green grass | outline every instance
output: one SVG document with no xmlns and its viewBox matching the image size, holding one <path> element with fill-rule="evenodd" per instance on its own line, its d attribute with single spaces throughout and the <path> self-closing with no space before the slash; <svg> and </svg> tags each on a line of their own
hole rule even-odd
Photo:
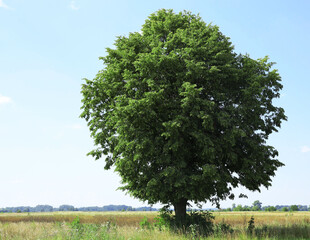
<svg viewBox="0 0 310 240">
<path fill-rule="evenodd" d="M 153 227 L 149 228 L 144 228 L 140 227 L 139 222 L 146 216 L 149 222 L 152 222 L 157 213 L 151 212 L 57 212 L 53 213 L 18 213 L 0 214 L 0 239 L 6 240 L 43 239 L 112 239 L 128 239 L 132 240 L 157 239 L 169 240 L 180 239 L 280 239 L 310 239 L 310 212 L 304 212 L 285 213 L 279 212 L 270 213 L 260 212 L 214 212 L 215 222 L 218 230 L 212 235 L 207 238 L 200 236 L 194 231 L 183 234 L 180 232 L 172 232 L 167 229 L 160 230 Z M 248 229 L 248 223 L 252 215 L 254 218 L 254 227 L 251 234 Z M 231 225 L 233 232 L 225 231 L 225 225 Z"/>
</svg>

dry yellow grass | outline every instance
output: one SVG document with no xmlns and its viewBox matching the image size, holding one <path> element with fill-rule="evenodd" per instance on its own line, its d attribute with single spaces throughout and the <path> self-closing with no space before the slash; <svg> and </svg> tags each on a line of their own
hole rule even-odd
<svg viewBox="0 0 310 240">
<path fill-rule="evenodd" d="M 151 223 L 158 214 L 157 212 L 50 212 L 48 213 L 4 213 L 0 214 L 0 222 L 4 223 L 7 222 L 71 222 L 77 216 L 79 217 L 81 223 L 90 223 L 101 224 L 109 221 L 114 223 L 119 226 L 138 226 L 140 221 L 146 216 Z M 265 212 L 214 212 L 215 219 L 215 223 L 224 222 L 232 225 L 233 226 L 240 226 L 247 225 L 251 217 L 254 216 L 255 221 L 255 225 L 272 225 L 277 224 L 281 225 L 292 224 L 310 223 L 310 212 Z"/>
<path fill-rule="evenodd" d="M 47 213 L 4 213 L 0 214 L 0 222 L 4 223 L 7 222 L 71 222 L 78 216 L 81 223 L 89 223 L 100 224 L 104 223 L 108 221 L 112 222 L 119 226 L 139 226 L 139 222 L 146 216 L 150 222 L 154 222 L 154 218 L 159 213 L 155 212 L 49 212 Z"/>
<path fill-rule="evenodd" d="M 46 239 L 53 236 L 58 234 L 57 228 L 56 230 L 53 223 L 44 223 L 32 222 L 34 223 L 26 222 L 28 223 L 22 222 L 18 222 L 20 223 L 0 223 L 0 239 L 22 239 L 26 240 L 39 239 Z"/>
<path fill-rule="evenodd" d="M 282 225 L 295 224 L 310 223 L 310 212 L 266 212 L 260 211 L 262 212 L 214 212 L 213 214 L 215 217 L 215 223 L 224 222 L 232 225 L 233 226 L 242 226 L 247 225 L 252 215 L 254 217 L 256 226 L 267 225 Z"/>
<path fill-rule="evenodd" d="M 51 213 L 16 213 L 0 214 L 0 240 L 39 239 L 123 239 L 129 239 L 133 240 L 152 239 L 174 240 L 179 239 L 188 239 L 188 236 L 167 231 L 160 231 L 156 229 L 148 230 L 139 228 L 139 222 L 146 216 L 151 223 L 158 212 L 53 212 Z M 310 212 L 214 212 L 215 219 L 215 223 L 224 222 L 231 225 L 235 230 L 234 234 L 219 236 L 215 235 L 208 238 L 200 238 L 203 239 L 249 239 L 246 231 L 251 215 L 255 220 L 255 228 L 263 230 L 264 226 L 268 226 L 268 231 L 264 232 L 258 237 L 252 236 L 251 239 L 282 239 L 276 236 L 285 236 L 285 239 L 308 239 L 310 236 Z M 77 233 L 70 223 L 78 215 L 81 223 L 92 223 L 96 225 L 88 227 L 86 225 L 83 233 Z M 104 224 L 109 221 L 116 224 L 108 228 Z"/>
</svg>

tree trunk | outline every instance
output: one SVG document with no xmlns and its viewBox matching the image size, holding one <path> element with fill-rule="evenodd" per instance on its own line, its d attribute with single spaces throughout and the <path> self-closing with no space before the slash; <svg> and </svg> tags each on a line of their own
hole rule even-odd
<svg viewBox="0 0 310 240">
<path fill-rule="evenodd" d="M 173 203 L 175 212 L 176 219 L 181 221 L 182 223 L 186 216 L 186 209 L 187 203 L 187 199 L 181 198 L 183 199 L 181 199 L 177 202 Z"/>
</svg>

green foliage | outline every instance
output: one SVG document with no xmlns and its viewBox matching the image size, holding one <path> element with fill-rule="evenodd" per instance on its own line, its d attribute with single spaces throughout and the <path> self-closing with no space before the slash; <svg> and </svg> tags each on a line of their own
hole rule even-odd
<svg viewBox="0 0 310 240">
<path fill-rule="evenodd" d="M 109 221 L 104 224 L 82 224 L 78 216 L 76 216 L 76 218 L 70 223 L 69 224 L 71 230 L 71 234 L 69 238 L 70 239 L 74 239 L 78 240 L 85 239 L 85 240 L 92 239 L 115 239 L 115 237 L 110 237 L 111 233 L 115 232 L 116 228 L 115 224 L 114 224 L 110 221 Z"/>
<path fill-rule="evenodd" d="M 215 226 L 214 231 L 215 235 L 221 236 L 225 235 L 229 235 L 233 233 L 234 231 L 230 224 L 228 224 L 224 222 L 219 222 L 221 223 L 215 224 Z"/>
<path fill-rule="evenodd" d="M 185 219 L 181 220 L 174 215 L 172 215 L 172 211 L 167 208 L 169 207 L 165 207 L 161 209 L 159 216 L 156 216 L 154 226 L 161 230 L 164 229 L 169 229 L 177 232 L 181 230 L 186 234 L 190 234 L 194 239 L 198 236 L 207 236 L 213 233 L 214 229 L 213 230 L 214 224 L 213 225 L 214 216 L 210 212 L 206 211 L 191 211 L 186 215 Z"/>
<path fill-rule="evenodd" d="M 84 229 L 83 230 L 83 226 L 80 222 L 80 220 L 78 216 L 76 216 L 74 220 L 70 223 L 70 227 L 79 234 L 81 234 L 82 233 Z"/>
<path fill-rule="evenodd" d="M 208 200 L 216 204 L 230 196 L 232 188 L 242 185 L 252 191 L 259 190 L 261 186 L 269 187 L 276 170 L 284 165 L 276 159 L 278 151 L 265 143 L 269 135 L 280 127 L 282 121 L 287 119 L 282 108 L 274 106 L 272 101 L 280 96 L 278 92 L 282 89 L 281 78 L 277 71 L 272 69 L 273 63 L 269 62 L 267 57 L 255 60 L 246 55 L 236 54 L 229 38 L 222 34 L 217 26 L 207 25 L 199 16 L 186 11 L 178 13 L 163 9 L 150 15 L 140 31 L 116 39 L 114 49 L 107 48 L 107 55 L 102 58 L 105 68 L 99 72 L 93 80 L 86 79 L 82 87 L 82 116 L 87 122 L 96 146 L 89 154 L 96 159 L 105 158 L 105 168 L 110 169 L 113 165 L 122 179 L 122 190 L 127 191 L 134 197 L 152 204 L 159 202 L 174 205 L 177 214 L 184 216 L 187 202 L 203 203 Z"/>
<path fill-rule="evenodd" d="M 296 205 L 291 205 L 290 207 L 290 211 L 299 211 L 298 206 Z"/>
<path fill-rule="evenodd" d="M 249 219 L 247 230 L 250 235 L 254 234 L 253 233 L 254 228 L 255 228 L 254 218 L 255 217 L 251 216 L 250 221 Z"/>
<path fill-rule="evenodd" d="M 277 211 L 277 208 L 273 206 L 268 206 L 270 207 L 267 207 L 263 210 L 268 211 L 270 212 L 271 211 Z"/>
<path fill-rule="evenodd" d="M 243 206 L 240 204 L 233 208 L 233 211 L 250 211 L 253 209 L 247 206 Z"/>
<path fill-rule="evenodd" d="M 262 202 L 261 202 L 258 200 L 256 200 L 256 202 L 255 200 L 251 209 L 253 211 L 258 211 L 262 210 Z"/>
<path fill-rule="evenodd" d="M 261 211 L 261 209 L 257 206 L 253 206 L 249 209 L 252 211 Z"/>
<path fill-rule="evenodd" d="M 289 208 L 287 207 L 283 207 L 281 210 L 281 211 L 288 212 L 289 210 Z"/>
<path fill-rule="evenodd" d="M 116 225 L 114 221 L 110 219 L 110 220 L 104 223 L 103 226 L 106 231 L 109 232 L 116 230 Z"/>
<path fill-rule="evenodd" d="M 262 239 L 267 238 L 265 237 L 269 234 L 268 233 L 269 230 L 267 225 L 263 225 L 259 227 L 257 227 L 253 230 L 255 230 L 255 235 L 258 239 Z"/>
<path fill-rule="evenodd" d="M 160 230 L 163 230 L 167 228 L 169 229 L 171 224 L 170 224 L 172 220 L 172 210 L 169 210 L 169 206 L 165 206 L 160 209 L 159 214 L 158 216 L 153 219 L 155 220 L 154 225 L 155 227 Z"/>
<path fill-rule="evenodd" d="M 144 217 L 140 222 L 139 224 L 142 229 L 151 229 L 152 227 L 151 223 L 149 222 L 147 217 Z"/>
</svg>

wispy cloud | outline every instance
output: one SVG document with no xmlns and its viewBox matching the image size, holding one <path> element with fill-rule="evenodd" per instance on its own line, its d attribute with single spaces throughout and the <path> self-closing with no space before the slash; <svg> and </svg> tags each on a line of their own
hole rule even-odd
<svg viewBox="0 0 310 240">
<path fill-rule="evenodd" d="M 70 5 L 69 5 L 72 10 L 79 10 L 80 7 L 76 5 L 76 1 L 75 0 L 71 0 Z"/>
<path fill-rule="evenodd" d="M 310 147 L 306 146 L 302 146 L 301 148 L 301 152 L 304 153 L 310 152 Z"/>
<path fill-rule="evenodd" d="M 0 8 L 10 9 L 10 7 L 6 5 L 3 1 L 4 0 L 0 0 Z"/>
<path fill-rule="evenodd" d="M 11 98 L 4 96 L 0 95 L 0 106 L 2 104 L 6 104 L 12 102 Z"/>
</svg>

